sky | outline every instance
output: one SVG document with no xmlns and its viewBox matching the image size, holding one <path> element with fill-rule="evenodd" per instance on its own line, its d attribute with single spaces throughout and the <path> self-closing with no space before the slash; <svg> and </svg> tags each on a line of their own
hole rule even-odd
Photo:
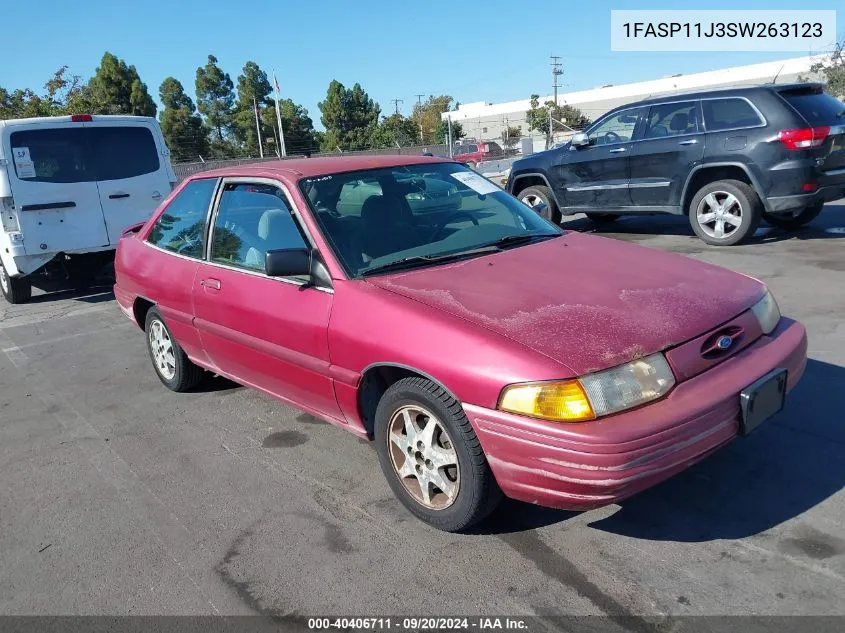
<svg viewBox="0 0 845 633">
<path fill-rule="evenodd" d="M 304 105 L 319 128 L 319 104 L 332 78 L 348 86 L 358 82 L 387 114 L 394 111 L 393 99 L 402 99 L 398 110 L 408 115 L 419 95 L 448 94 L 463 103 L 479 101 L 497 102 L 528 98 L 531 93 L 551 94 L 550 55 L 560 55 L 563 63 L 562 92 L 793 57 L 802 53 L 652 53 L 610 52 L 610 9 L 677 9 L 677 1 L 652 0 L 648 2 L 604 1 L 431 0 L 412 2 L 397 0 L 286 0 L 233 2 L 229 0 L 147 0 L 133 4 L 104 0 L 40 0 L 36 2 L 13 2 L 3 10 L 4 57 L 0 69 L 0 86 L 9 89 L 29 87 L 38 90 L 61 65 L 86 79 L 93 74 L 105 50 L 135 66 L 157 102 L 159 84 L 170 74 L 180 80 L 193 99 L 196 68 L 206 63 L 208 54 L 214 54 L 234 82 L 246 61 L 253 60 L 270 74 L 274 68 L 284 96 Z M 803 3 L 793 0 L 705 1 L 684 8 L 717 9 L 802 9 Z M 842 0 L 813 0 L 811 9 L 840 9 Z M 845 33 L 845 12 L 839 11 L 838 35 Z"/>
</svg>

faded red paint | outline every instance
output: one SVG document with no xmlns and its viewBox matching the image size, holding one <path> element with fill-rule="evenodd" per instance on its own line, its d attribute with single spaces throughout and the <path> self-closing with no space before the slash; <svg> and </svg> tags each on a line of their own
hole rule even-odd
<svg viewBox="0 0 845 633">
<path fill-rule="evenodd" d="M 158 305 L 174 337 L 196 364 L 263 391 L 365 437 L 367 431 L 358 405 L 363 372 L 377 364 L 402 365 L 437 380 L 461 400 L 503 491 L 514 498 L 561 507 L 590 507 L 625 497 L 701 459 L 737 434 L 739 391 L 774 367 L 788 368 L 790 389 L 800 377 L 806 361 L 806 336 L 802 325 L 784 318 L 774 333 L 764 337 L 748 308 L 761 298 L 765 287 L 754 279 L 691 259 L 599 237 L 570 233 L 555 239 L 453 264 L 364 279 L 346 278 L 297 188 L 301 178 L 357 169 L 439 161 L 435 158 L 393 156 L 300 160 L 236 167 L 193 176 L 257 176 L 275 179 L 288 188 L 331 273 L 335 292 L 301 288 L 253 274 L 216 269 L 217 290 L 200 285 L 207 263 L 175 256 L 147 245 L 145 238 L 167 202 L 141 230 L 124 234 L 117 251 L 115 296 L 129 318 L 139 296 Z M 588 423 L 556 424 L 496 411 L 501 390 L 511 383 L 568 378 L 606 368 L 663 350 L 675 373 L 678 385 L 660 401 Z M 726 357 L 707 361 L 700 357 L 701 344 L 726 324 L 744 328 L 743 339 Z"/>
</svg>

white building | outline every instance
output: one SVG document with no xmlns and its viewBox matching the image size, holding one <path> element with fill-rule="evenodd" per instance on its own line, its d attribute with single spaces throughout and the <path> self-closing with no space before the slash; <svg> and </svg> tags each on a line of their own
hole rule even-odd
<svg viewBox="0 0 845 633">
<path fill-rule="evenodd" d="M 668 76 L 658 79 L 618 85 L 606 85 L 587 90 L 558 94 L 558 103 L 572 105 L 593 121 L 615 107 L 646 98 L 674 93 L 730 86 L 769 83 L 777 76 L 777 83 L 787 83 L 797 81 L 799 76 L 812 77 L 809 71 L 812 64 L 828 59 L 827 55 L 817 55 L 715 70 L 685 75 L 681 74 Z M 535 137 L 535 148 L 540 149 L 545 145 L 542 133 L 529 131 L 525 115 L 530 106 L 530 98 L 503 103 L 474 102 L 460 105 L 458 109 L 441 115 L 444 120 L 448 117 L 460 123 L 465 136 L 481 140 L 496 140 L 500 142 L 505 126 L 520 127 L 523 135 Z M 539 97 L 540 104 L 554 100 L 553 95 Z"/>
</svg>

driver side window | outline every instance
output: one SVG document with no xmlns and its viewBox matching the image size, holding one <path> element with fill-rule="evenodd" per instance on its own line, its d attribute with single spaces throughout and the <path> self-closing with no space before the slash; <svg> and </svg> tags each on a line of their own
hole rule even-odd
<svg viewBox="0 0 845 633">
<path fill-rule="evenodd" d="M 184 256 L 198 259 L 203 257 L 207 215 L 213 193 L 218 180 L 212 177 L 211 179 L 197 179 L 190 182 L 174 197 L 152 227 L 146 242 L 158 247 Z"/>
<path fill-rule="evenodd" d="M 288 248 L 306 248 L 306 241 L 292 213 L 284 193 L 277 187 L 265 184 L 239 183 L 225 184 L 215 218 L 211 240 L 210 261 L 229 266 L 263 272 L 266 251 Z"/>
<path fill-rule="evenodd" d="M 622 111 L 605 119 L 589 132 L 589 137 L 591 145 L 603 145 L 630 141 L 633 137 L 636 125 L 640 117 L 644 112 L 645 108 L 635 108 Z"/>
</svg>

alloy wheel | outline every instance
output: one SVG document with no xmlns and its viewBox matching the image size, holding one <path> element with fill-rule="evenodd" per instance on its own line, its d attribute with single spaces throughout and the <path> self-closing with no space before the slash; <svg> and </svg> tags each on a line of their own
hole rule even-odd
<svg viewBox="0 0 845 633">
<path fill-rule="evenodd" d="M 388 437 L 390 457 L 395 472 L 408 493 L 424 507 L 436 510 L 442 510 L 452 505 L 457 497 L 460 486 L 460 471 L 457 452 L 445 427 L 431 412 L 417 405 L 405 405 L 395 411 L 388 425 Z"/>
<path fill-rule="evenodd" d="M 10 292 L 10 279 L 5 269 L 5 267 L 0 264 L 0 288 L 2 288 L 3 293 L 8 295 Z"/>
<path fill-rule="evenodd" d="M 703 232 L 713 239 L 721 240 L 730 237 L 742 224 L 743 208 L 736 196 L 726 191 L 715 191 L 706 195 L 699 204 L 696 210 L 696 219 Z"/>
<path fill-rule="evenodd" d="M 149 342 L 153 357 L 156 369 L 165 380 L 173 380 L 176 371 L 175 367 L 176 363 L 173 345 L 172 341 L 163 323 L 158 320 L 153 320 L 150 325 Z"/>
</svg>

